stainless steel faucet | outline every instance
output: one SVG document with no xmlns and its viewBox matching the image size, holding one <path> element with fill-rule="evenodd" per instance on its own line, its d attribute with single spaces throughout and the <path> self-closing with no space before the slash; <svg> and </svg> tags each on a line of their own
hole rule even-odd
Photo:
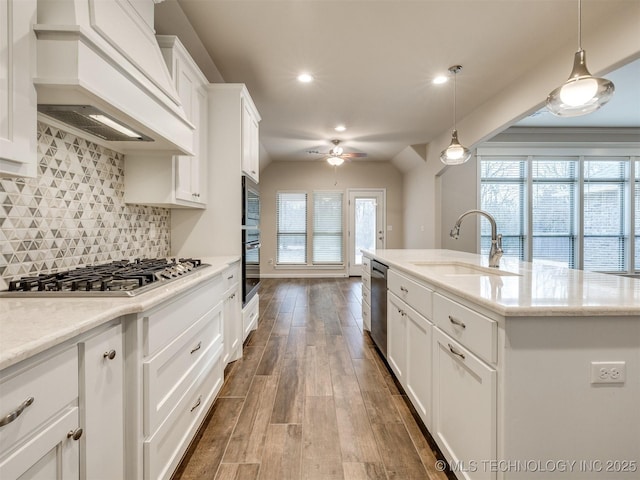
<svg viewBox="0 0 640 480">
<path fill-rule="evenodd" d="M 481 215 L 487 218 L 491 225 L 491 246 L 489 254 L 489 267 L 498 268 L 500 260 L 503 254 L 502 243 L 502 235 L 497 233 L 497 226 L 494 217 L 485 211 L 475 209 L 464 212 L 457 220 L 454 226 L 450 232 L 450 236 L 455 239 L 459 238 L 461 222 L 464 217 L 470 214 L 476 214 Z"/>
</svg>

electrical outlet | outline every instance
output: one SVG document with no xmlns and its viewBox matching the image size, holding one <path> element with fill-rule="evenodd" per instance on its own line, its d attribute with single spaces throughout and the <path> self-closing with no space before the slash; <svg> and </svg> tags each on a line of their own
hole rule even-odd
<svg viewBox="0 0 640 480">
<path fill-rule="evenodd" d="M 625 383 L 626 377 L 626 362 L 622 361 L 616 361 L 614 362 L 591 362 L 591 384 L 613 383 L 618 384 Z"/>
</svg>

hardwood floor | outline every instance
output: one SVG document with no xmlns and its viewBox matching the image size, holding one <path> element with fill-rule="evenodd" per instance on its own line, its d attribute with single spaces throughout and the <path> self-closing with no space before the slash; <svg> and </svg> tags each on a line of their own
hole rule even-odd
<svg viewBox="0 0 640 480">
<path fill-rule="evenodd" d="M 447 475 L 436 470 L 434 453 L 411 413 L 409 406 L 367 334 L 362 331 L 360 278 L 343 279 L 263 279 L 260 291 L 260 318 L 258 326 L 245 343 L 243 357 L 227 367 L 228 377 L 205 422 L 174 476 L 175 480 L 208 479 L 265 480 L 364 479 L 397 480 L 422 479 L 445 480 Z"/>
</svg>

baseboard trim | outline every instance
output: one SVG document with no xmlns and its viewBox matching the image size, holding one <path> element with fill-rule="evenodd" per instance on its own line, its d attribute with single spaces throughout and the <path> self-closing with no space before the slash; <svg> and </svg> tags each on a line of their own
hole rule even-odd
<svg viewBox="0 0 640 480">
<path fill-rule="evenodd" d="M 346 278 L 349 276 L 345 273 L 294 273 L 290 272 L 288 273 L 281 273 L 260 274 L 260 278 L 280 278 L 278 279 L 287 278 Z"/>
</svg>

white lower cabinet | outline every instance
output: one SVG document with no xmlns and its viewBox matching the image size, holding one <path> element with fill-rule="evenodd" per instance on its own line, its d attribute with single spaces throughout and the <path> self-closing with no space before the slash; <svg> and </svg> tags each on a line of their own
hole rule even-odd
<svg viewBox="0 0 640 480">
<path fill-rule="evenodd" d="M 249 333 L 257 328 L 259 315 L 259 296 L 256 294 L 242 310 L 243 334 L 243 342 L 248 337 Z"/>
<path fill-rule="evenodd" d="M 29 440 L 0 463 L 0 479 L 26 479 L 68 480 L 80 478 L 79 443 L 72 437 L 78 426 L 78 406 L 68 409 L 55 418 L 52 422 L 32 435 Z"/>
<path fill-rule="evenodd" d="M 127 367 L 128 382 L 132 385 L 125 399 L 128 406 L 126 440 L 129 444 L 126 471 L 126 477 L 154 480 L 170 478 L 213 402 L 223 383 L 224 317 L 224 294 L 228 284 L 222 273 L 202 282 L 196 287 L 130 319 L 125 336 L 130 361 Z"/>
<path fill-rule="evenodd" d="M 389 292 L 387 309 L 388 321 L 387 327 L 388 343 L 387 360 L 426 426 L 431 427 L 431 401 L 432 335 L 433 325 L 425 318 L 391 292 Z"/>
<path fill-rule="evenodd" d="M 496 479 L 496 472 L 487 467 L 488 463 L 496 460 L 497 442 L 497 372 L 453 339 L 438 329 L 434 329 L 433 380 L 433 424 L 431 432 L 449 463 L 455 466 L 458 476 L 467 479 Z"/>
<path fill-rule="evenodd" d="M 406 305 L 393 294 L 389 291 L 387 303 L 387 360 L 391 368 L 402 385 L 404 386 L 406 378 L 407 350 L 406 346 L 407 338 L 407 321 L 405 309 Z"/>
<path fill-rule="evenodd" d="M 81 466 L 84 478 L 95 480 L 124 478 L 124 356 L 122 329 L 122 323 L 118 323 L 79 343 L 81 395 L 80 399 L 82 422 L 84 433 L 81 444 L 82 449 Z"/>
<path fill-rule="evenodd" d="M 224 344 L 223 363 L 225 366 L 229 363 L 236 360 L 242 356 L 243 330 L 241 304 L 241 295 L 238 282 L 224 293 Z"/>
<path fill-rule="evenodd" d="M 83 433 L 80 427 L 78 401 L 78 355 L 76 345 L 71 345 L 61 351 L 49 352 L 10 367 L 0 372 L 0 478 L 4 480 L 37 478 L 50 479 L 80 479 L 80 439 Z"/>
</svg>

